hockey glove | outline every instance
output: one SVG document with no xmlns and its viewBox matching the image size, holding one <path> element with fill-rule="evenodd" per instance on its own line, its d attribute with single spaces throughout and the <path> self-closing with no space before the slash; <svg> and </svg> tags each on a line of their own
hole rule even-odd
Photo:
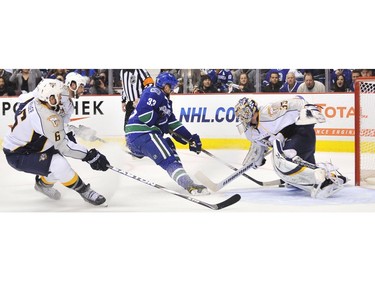
<svg viewBox="0 0 375 281">
<path fill-rule="evenodd" d="M 311 104 L 306 104 L 304 108 L 302 109 L 301 109 L 299 118 L 296 122 L 295 124 L 298 125 L 307 125 L 319 123 L 325 123 L 326 121 L 325 117 L 319 110 L 318 106 Z"/>
<path fill-rule="evenodd" d="M 192 151 L 196 152 L 198 154 L 200 153 L 202 148 L 202 144 L 200 138 L 197 134 L 193 134 L 189 140 L 189 150 Z"/>
<path fill-rule="evenodd" d="M 110 164 L 104 155 L 100 154 L 96 149 L 92 149 L 90 150 L 89 150 L 86 156 L 81 160 L 90 164 L 91 168 L 95 170 L 99 170 L 104 171 L 108 170 L 108 169 L 107 165 L 111 165 Z"/>
</svg>

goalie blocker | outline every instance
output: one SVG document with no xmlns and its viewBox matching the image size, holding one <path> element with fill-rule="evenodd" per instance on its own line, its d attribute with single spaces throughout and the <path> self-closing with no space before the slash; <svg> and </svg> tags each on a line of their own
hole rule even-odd
<svg viewBox="0 0 375 281">
<path fill-rule="evenodd" d="M 273 145 L 273 166 L 275 171 L 281 179 L 291 186 L 301 189 L 309 193 L 314 198 L 328 198 L 343 188 L 343 184 L 347 182 L 347 178 L 341 175 L 331 163 L 320 163 L 316 165 L 303 160 L 298 156 L 296 156 L 296 151 L 292 149 L 283 151 L 280 140 L 275 139 Z"/>
</svg>

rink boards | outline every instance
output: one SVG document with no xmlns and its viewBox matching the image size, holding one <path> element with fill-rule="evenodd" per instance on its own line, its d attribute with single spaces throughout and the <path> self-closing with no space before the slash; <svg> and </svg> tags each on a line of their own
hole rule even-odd
<svg viewBox="0 0 375 281">
<path fill-rule="evenodd" d="M 244 136 L 239 134 L 236 126 L 238 122 L 235 117 L 234 106 L 243 96 L 251 97 L 257 101 L 260 106 L 267 103 L 285 99 L 292 98 L 296 94 L 264 93 L 241 94 L 228 93 L 224 94 L 172 94 L 173 108 L 176 117 L 192 132 L 200 135 L 205 149 L 248 149 L 249 143 Z M 317 151 L 354 152 L 354 93 L 330 93 L 313 93 L 301 95 L 309 102 L 320 105 L 327 119 L 326 123 L 316 125 L 315 129 L 317 134 Z M 124 142 L 124 136 L 123 127 L 124 113 L 121 108 L 121 97 L 117 95 L 87 95 L 75 100 L 75 111 L 71 120 L 72 125 L 84 125 L 96 130 L 98 136 L 106 140 Z M 14 110 L 18 98 L 0 98 L 1 125 L 0 130 L 0 141 L 7 132 L 14 121 Z"/>
</svg>

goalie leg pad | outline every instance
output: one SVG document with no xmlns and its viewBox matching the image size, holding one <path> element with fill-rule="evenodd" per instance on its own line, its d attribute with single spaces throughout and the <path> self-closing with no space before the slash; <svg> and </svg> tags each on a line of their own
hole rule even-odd
<svg viewBox="0 0 375 281">
<path fill-rule="evenodd" d="M 279 177 L 288 184 L 296 187 L 310 193 L 315 188 L 320 185 L 326 180 L 325 175 L 324 169 L 312 169 L 307 167 L 301 166 L 293 162 L 292 162 L 290 158 L 286 158 L 279 141 L 275 140 L 274 145 L 274 149 L 272 155 L 273 168 Z M 295 155 L 291 149 L 291 155 Z"/>
<path fill-rule="evenodd" d="M 310 193 L 311 197 L 316 198 L 326 198 L 331 196 L 343 188 L 343 184 L 349 180 L 340 174 L 334 166 L 330 163 L 321 163 L 317 165 L 304 161 L 304 165 L 293 162 L 294 158 L 300 158 L 296 156 L 292 159 L 286 157 L 285 153 L 282 149 L 279 141 L 275 140 L 273 154 L 273 166 L 276 172 L 282 180 L 283 180 L 288 184 L 304 190 Z"/>
</svg>

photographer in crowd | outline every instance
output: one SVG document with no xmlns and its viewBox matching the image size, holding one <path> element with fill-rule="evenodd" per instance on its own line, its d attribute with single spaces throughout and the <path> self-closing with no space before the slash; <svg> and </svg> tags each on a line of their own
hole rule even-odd
<svg viewBox="0 0 375 281">
<path fill-rule="evenodd" d="M 104 72 L 100 72 L 99 74 L 94 76 L 92 81 L 93 83 L 93 84 L 89 89 L 89 94 L 109 94 L 107 84 L 106 78 L 106 74 Z"/>
</svg>

